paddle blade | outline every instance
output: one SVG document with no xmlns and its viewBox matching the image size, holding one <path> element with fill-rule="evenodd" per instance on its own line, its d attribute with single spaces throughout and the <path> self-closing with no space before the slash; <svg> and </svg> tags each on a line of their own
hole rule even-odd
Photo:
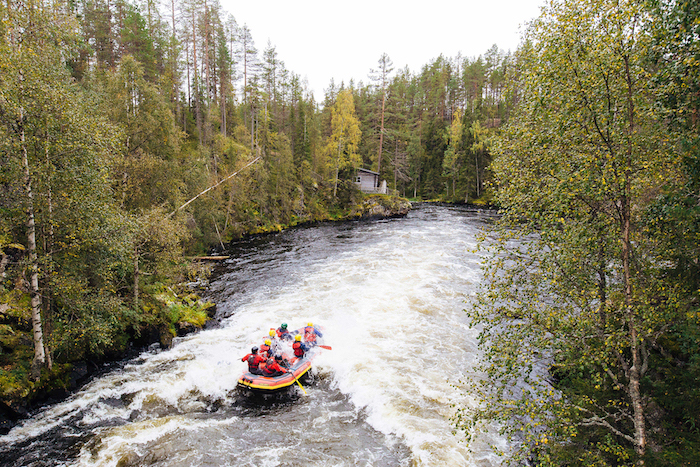
<svg viewBox="0 0 700 467">
<path fill-rule="evenodd" d="M 332 350 L 332 347 L 330 346 L 323 345 L 319 345 L 319 347 L 324 349 L 331 350 Z"/>
<path fill-rule="evenodd" d="M 302 390 L 305 395 L 307 395 L 307 393 L 304 388 L 301 384 L 298 379 L 295 379 L 296 382 Z"/>
</svg>

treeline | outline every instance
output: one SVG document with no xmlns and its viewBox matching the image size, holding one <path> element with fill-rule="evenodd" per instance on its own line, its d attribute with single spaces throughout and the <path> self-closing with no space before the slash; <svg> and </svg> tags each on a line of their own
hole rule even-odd
<svg viewBox="0 0 700 467">
<path fill-rule="evenodd" d="M 509 75 L 509 84 L 519 92 L 517 106 L 492 147 L 495 157 L 491 167 L 503 216 L 485 241 L 488 250 L 484 287 L 469 315 L 481 328 L 482 366 L 469 393 L 480 395 L 477 408 L 460 410 L 455 419 L 472 440 L 480 428 L 497 426 L 514 441 L 507 455 L 510 465 L 661 466 L 697 465 L 700 451 L 700 293 L 700 3 L 689 1 L 554 0 L 531 25 Z"/>
<path fill-rule="evenodd" d="M 369 83 L 330 83 L 321 103 L 309 92 L 299 75 L 287 69 L 272 43 L 259 50 L 248 27 L 240 24 L 215 1 L 199 0 L 168 1 L 160 5 L 148 0 L 138 3 L 99 1 L 77 2 L 74 11 L 81 21 L 82 42 L 75 58 L 70 61 L 73 76 L 81 82 L 86 73 L 93 76 L 120 68 L 124 57 L 129 55 L 141 65 L 143 80 L 155 85 L 169 104 L 176 124 L 190 142 L 197 140 L 199 150 L 207 150 L 213 172 L 244 148 L 256 154 L 278 154 L 274 169 L 294 176 L 283 168 L 286 163 L 299 170 L 303 167 L 319 179 L 328 178 L 331 156 L 325 148 L 332 131 L 331 115 L 338 93 L 344 89 L 352 92 L 362 135 L 357 150 L 364 168 L 379 170 L 393 188 L 409 196 L 424 198 L 477 199 L 483 194 L 483 182 L 489 158 L 484 142 L 489 128 L 497 127 L 507 116 L 508 99 L 505 93 L 504 78 L 510 56 L 494 46 L 479 58 L 438 57 L 417 73 L 407 69 L 395 70 L 389 56 L 379 57 L 377 70 L 371 70 Z M 443 158 L 449 144 L 452 148 L 447 161 Z M 455 119 L 459 128 L 450 128 Z"/>
<path fill-rule="evenodd" d="M 331 83 L 319 104 L 298 75 L 287 69 L 271 43 L 259 52 L 246 25 L 241 26 L 213 0 L 128 3 L 124 1 L 7 1 L 0 5 L 0 344 L 0 385 L 4 400 L 24 398 L 41 385 L 62 383 L 54 378 L 69 370 L 71 361 L 118 355 L 133 341 L 156 335 L 165 343 L 183 327 L 201 326 L 207 318 L 206 305 L 178 285 L 206 273 L 183 260 L 188 255 L 198 254 L 245 234 L 273 231 L 298 223 L 347 216 L 363 199 L 353 182 L 357 167 L 379 171 L 396 195 L 455 201 L 483 199 L 490 157 L 485 139 L 508 117 L 509 101 L 503 81 L 511 57 L 494 47 L 480 58 L 436 58 L 416 73 L 406 69 L 395 71 L 389 57 L 382 56 L 368 83 Z"/>
</svg>

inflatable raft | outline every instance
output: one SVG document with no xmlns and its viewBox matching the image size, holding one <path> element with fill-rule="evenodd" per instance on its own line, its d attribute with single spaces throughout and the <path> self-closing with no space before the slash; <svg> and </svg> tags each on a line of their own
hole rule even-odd
<svg viewBox="0 0 700 467">
<path fill-rule="evenodd" d="M 288 347 L 286 342 L 282 342 L 283 349 L 281 353 L 286 358 L 289 363 L 288 372 L 278 376 L 266 376 L 253 374 L 247 371 L 240 376 L 238 380 L 238 386 L 258 393 L 271 393 L 283 390 L 293 385 L 310 370 L 313 359 L 317 356 L 322 348 L 331 348 L 322 344 L 320 338 L 315 345 L 308 349 L 302 358 L 297 358 L 293 354 L 290 341 Z M 292 335 L 300 334 L 303 336 L 304 328 L 291 332 Z"/>
</svg>

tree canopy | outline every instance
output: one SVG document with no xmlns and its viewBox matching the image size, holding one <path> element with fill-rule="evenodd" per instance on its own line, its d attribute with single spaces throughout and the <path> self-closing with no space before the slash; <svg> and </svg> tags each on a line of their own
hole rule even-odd
<svg viewBox="0 0 700 467">
<path fill-rule="evenodd" d="M 677 457 L 682 443 L 696 442 L 697 434 L 681 425 L 668 426 L 675 417 L 697 420 L 684 411 L 697 401 L 696 396 L 682 402 L 688 388 L 669 388 L 665 376 L 679 370 L 692 379 L 698 376 L 694 355 L 698 348 L 697 333 L 697 288 L 679 273 L 693 254 L 684 248 L 696 242 L 688 236 L 672 236 L 667 223 L 670 212 L 680 208 L 679 190 L 697 202 L 697 193 L 679 188 L 693 182 L 684 160 L 697 158 L 696 147 L 681 144 L 696 131 L 671 127 L 659 91 L 670 85 L 667 64 L 653 59 L 669 56 L 658 51 L 666 32 L 653 41 L 659 15 L 667 17 L 669 5 L 656 10 L 638 2 L 605 0 L 552 1 L 526 33 L 524 45 L 518 52 L 509 82 L 518 98 L 514 113 L 492 148 L 496 198 L 503 211 L 493 237 L 484 237 L 484 246 L 492 253 L 486 257 L 484 288 L 475 306 L 468 310 L 475 324 L 484 324 L 481 334 L 483 378 L 473 386 L 483 403 L 477 410 L 459 412 L 456 422 L 472 436 L 483 421 L 496 420 L 517 442 L 511 458 L 515 463 L 529 458 L 539 465 L 628 465 L 646 462 L 665 465 L 691 458 Z M 669 241 L 676 243 L 675 255 L 666 248 Z M 668 440 L 668 429 L 676 435 Z"/>
<path fill-rule="evenodd" d="M 197 322 L 206 305 L 189 299 L 182 305 L 198 318 L 171 313 L 168 301 L 191 292 L 177 285 L 206 272 L 192 267 L 186 257 L 209 251 L 243 235 L 273 231 L 303 222 L 335 218 L 351 212 L 362 195 L 353 184 L 357 167 L 379 170 L 394 194 L 419 198 L 476 199 L 489 154 L 480 152 L 481 166 L 475 166 L 467 128 L 479 121 L 489 134 L 506 115 L 502 90 L 505 67 L 510 57 L 493 46 L 484 58 L 438 57 L 416 73 L 406 69 L 394 74 L 389 55 L 380 56 L 378 74 L 371 83 L 331 83 L 323 101 L 317 101 L 298 74 L 288 69 L 272 43 L 259 50 L 250 31 L 213 0 L 174 0 L 165 3 L 93 0 L 4 2 L 0 6 L 0 226 L 0 385 L 3 393 L 19 398 L 69 370 L 73 360 L 117 357 L 132 342 L 156 334 L 165 345 L 172 339 L 178 319 Z M 449 138 L 459 159 L 443 174 L 444 151 Z M 464 134 L 449 136 L 451 127 Z"/>
</svg>

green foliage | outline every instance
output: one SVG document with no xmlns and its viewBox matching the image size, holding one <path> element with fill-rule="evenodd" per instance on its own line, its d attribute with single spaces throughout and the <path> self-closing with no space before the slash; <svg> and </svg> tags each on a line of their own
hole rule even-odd
<svg viewBox="0 0 700 467">
<path fill-rule="evenodd" d="M 689 183 L 680 144 L 675 146 L 652 84 L 650 14 L 637 2 L 580 1 L 552 3 L 531 26 L 524 47 L 519 51 L 513 77 L 520 101 L 517 111 L 498 139 L 492 168 L 503 216 L 482 245 L 492 253 L 485 258 L 485 287 L 469 313 L 474 323 L 484 325 L 480 336 L 483 376 L 470 386 L 483 402 L 477 409 L 460 411 L 455 419 L 471 440 L 486 421 L 495 421 L 516 444 L 509 460 L 514 464 L 531 458 L 539 465 L 633 465 L 643 460 L 662 463 L 661 459 L 685 459 L 676 449 L 697 443 L 697 433 L 684 427 L 696 422 L 694 415 L 681 415 L 697 402 L 697 337 L 697 281 L 690 262 L 697 259 L 693 204 L 695 193 L 687 200 Z M 669 446 L 669 433 L 679 437 Z"/>
<path fill-rule="evenodd" d="M 406 68 L 390 79 L 386 73 L 381 88 L 332 87 L 321 109 L 298 75 L 288 71 L 271 45 L 264 51 L 262 74 L 255 70 L 256 53 L 249 31 L 223 19 L 219 5 L 203 9 L 189 3 L 177 18 L 162 17 L 150 4 L 88 0 L 67 4 L 61 0 L 8 2 L 0 4 L 0 199 L 0 293 L 18 293 L 26 301 L 26 271 L 30 265 L 26 212 L 31 203 L 35 214 L 39 276 L 46 350 L 57 369 L 43 378 L 64 378 L 70 360 L 115 358 L 131 338 L 149 334 L 154 328 L 169 335 L 178 321 L 200 326 L 204 318 L 197 306 L 183 302 L 175 308 L 159 299 L 161 283 L 173 288 L 189 274 L 183 255 L 203 252 L 246 234 L 272 232 L 305 222 L 358 216 L 363 197 L 352 182 L 357 166 L 373 164 L 378 150 L 377 105 L 386 96 L 381 173 L 396 190 L 421 196 L 462 198 L 475 182 L 464 130 L 473 121 L 497 117 L 504 59 L 495 47 L 485 59 L 448 59 L 441 56 L 416 75 Z M 27 308 L 26 304 L 3 311 L 0 333 L 7 370 L 19 372 L 6 381 L 23 395 L 48 384 L 46 379 L 33 385 L 25 377 L 28 317 L 11 314 Z M 443 175 L 443 160 L 454 109 L 464 108 L 462 135 L 452 134 L 455 161 Z M 27 149 L 27 161 L 34 197 L 30 202 L 24 182 L 23 149 Z M 218 186 L 174 214 L 176 209 L 212 186 Z M 244 87 L 242 103 L 234 91 Z"/>
<path fill-rule="evenodd" d="M 61 361 L 70 361 L 83 359 L 89 356 L 95 356 L 100 357 L 106 354 L 119 352 L 125 343 L 120 339 L 128 323 L 128 309 L 122 301 L 108 291 L 103 290 L 94 292 L 86 290 L 77 283 L 73 283 L 73 293 L 68 293 L 66 281 L 64 281 L 64 287 L 60 290 L 65 291 L 56 304 L 56 308 L 53 320 L 54 331 L 52 332 L 51 347 L 56 349 L 56 360 Z"/>
<path fill-rule="evenodd" d="M 178 294 L 171 288 L 160 285 L 156 287 L 153 297 L 159 301 L 164 305 L 164 311 L 168 328 L 172 335 L 177 335 L 176 325 L 183 323 L 188 323 L 196 327 L 201 329 L 209 318 L 208 309 L 214 305 L 209 302 L 203 302 L 197 295 L 192 293 Z"/>
<path fill-rule="evenodd" d="M 28 294 L 24 294 L 17 290 L 7 291 L 0 290 L 0 398 L 17 398 L 26 397 L 29 392 L 29 372 L 33 354 L 33 347 L 31 337 L 31 313 Z"/>
</svg>

